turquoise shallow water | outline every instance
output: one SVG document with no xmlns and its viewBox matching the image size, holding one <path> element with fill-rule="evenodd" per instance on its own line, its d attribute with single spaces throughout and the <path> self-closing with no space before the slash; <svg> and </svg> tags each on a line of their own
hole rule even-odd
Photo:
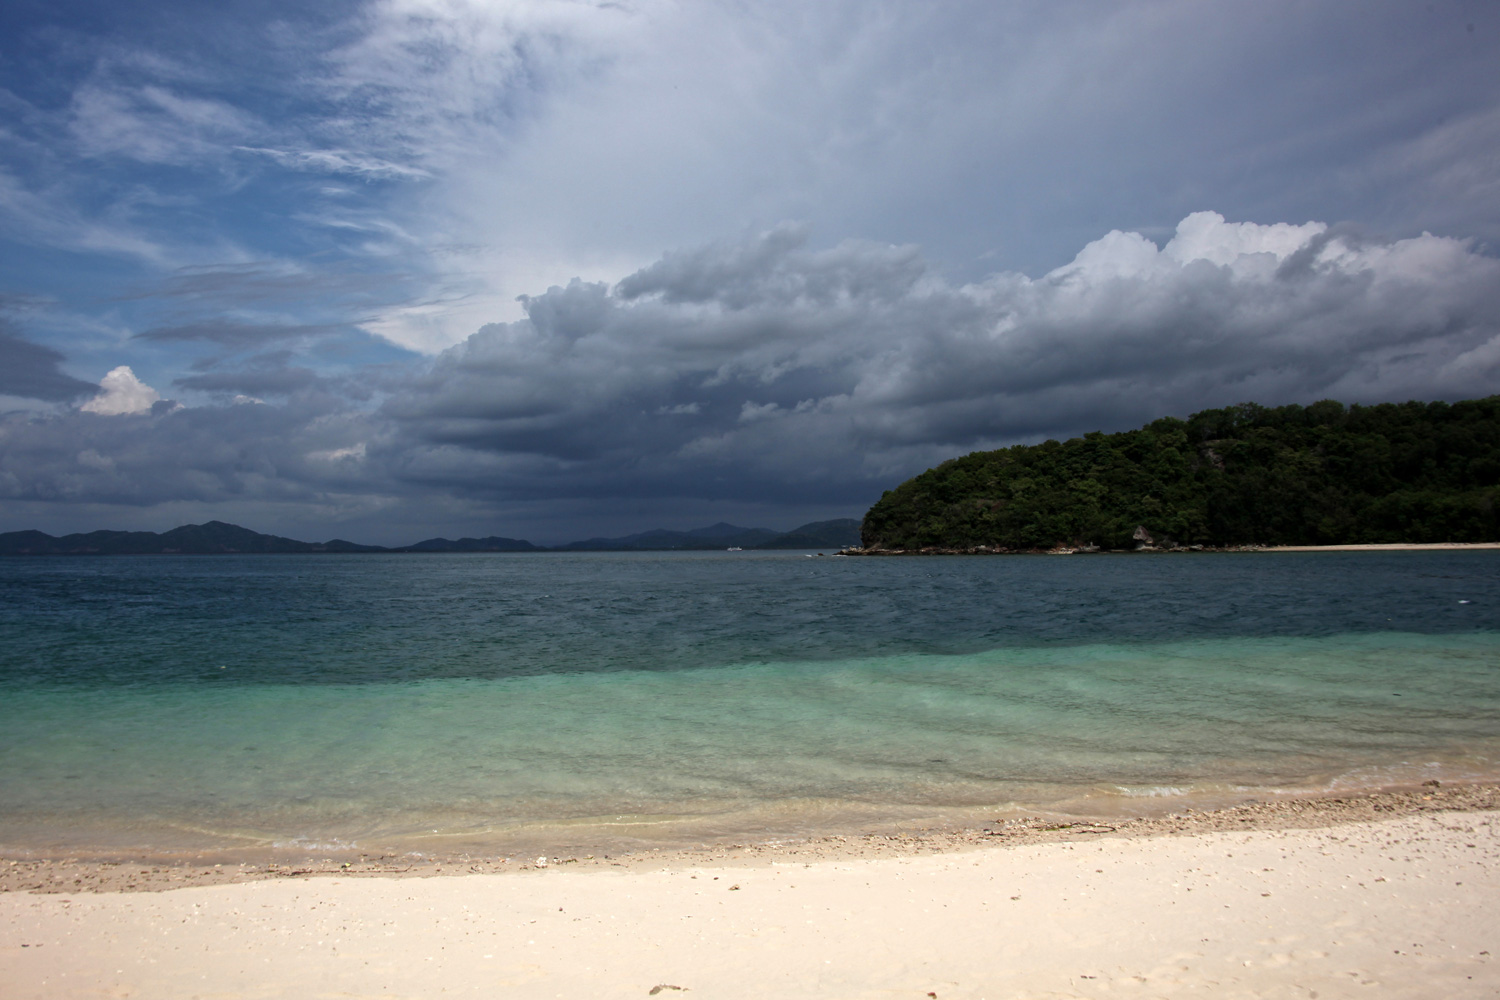
<svg viewBox="0 0 1500 1000">
<path fill-rule="evenodd" d="M 1500 774 L 1500 553 L 1432 553 L 871 560 L 718 554 L 66 559 L 0 561 L 0 844 L 39 851 L 334 847 L 432 852 L 521 849 L 530 844 L 636 845 L 789 834 L 1010 811 L 1139 812 L 1189 799 L 1221 801 L 1285 791 Z"/>
</svg>

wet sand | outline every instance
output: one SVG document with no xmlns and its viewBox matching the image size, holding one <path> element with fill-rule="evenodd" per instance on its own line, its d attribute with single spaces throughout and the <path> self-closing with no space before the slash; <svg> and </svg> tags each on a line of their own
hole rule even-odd
<svg viewBox="0 0 1500 1000">
<path fill-rule="evenodd" d="M 262 851 L 140 855 L 133 857 L 41 857 L 0 853 L 0 893 L 153 892 L 185 887 L 334 876 L 350 878 L 411 878 L 512 873 L 539 868 L 639 870 L 688 865 L 743 865 L 918 856 L 999 846 L 1232 831 L 1310 829 L 1431 812 L 1500 810 L 1500 783 L 1451 784 L 1389 788 L 1334 796 L 1300 795 L 1216 809 L 1190 809 L 1161 816 L 1080 818 L 1075 816 L 1045 815 L 1002 818 L 978 826 L 855 833 L 807 838 L 713 843 L 689 849 L 649 849 L 621 852 L 562 846 L 542 856 L 529 849 L 523 854 L 330 854 L 293 856 Z"/>
<path fill-rule="evenodd" d="M 413 866 L 388 858 L 269 869 L 107 865 L 7 860 L 0 903 L 0 976 L 8 997 L 506 996 L 511 997 L 856 997 L 1351 996 L 1492 997 L 1500 988 L 1493 955 L 1500 949 L 1500 785 L 1410 788 L 1356 796 L 1292 799 L 1140 820 L 1064 824 L 1033 818 L 930 834 L 858 835 L 614 857 L 447 861 Z"/>
</svg>

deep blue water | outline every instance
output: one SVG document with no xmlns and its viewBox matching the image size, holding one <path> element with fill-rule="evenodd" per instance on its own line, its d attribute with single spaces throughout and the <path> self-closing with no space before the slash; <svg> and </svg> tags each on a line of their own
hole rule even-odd
<svg viewBox="0 0 1500 1000">
<path fill-rule="evenodd" d="M 558 836 L 674 839 L 830 828 L 979 809 L 1127 810 L 1154 796 L 1241 796 L 1273 791 L 1500 772 L 1500 551 L 870 559 L 746 553 L 44 558 L 0 560 L 0 844 L 24 847 L 158 848 L 312 843 L 429 850 L 494 848 Z"/>
</svg>

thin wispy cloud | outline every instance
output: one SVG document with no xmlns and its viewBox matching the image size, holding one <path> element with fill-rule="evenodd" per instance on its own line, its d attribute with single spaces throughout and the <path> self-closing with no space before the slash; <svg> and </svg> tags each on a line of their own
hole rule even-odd
<svg viewBox="0 0 1500 1000">
<path fill-rule="evenodd" d="M 301 171 L 329 174 L 349 174 L 360 178 L 379 179 L 421 179 L 433 176 L 429 171 L 416 167 L 406 166 L 376 157 L 335 149 L 307 149 L 287 150 L 240 146 L 235 149 L 240 152 L 267 157 L 282 166 Z"/>
</svg>

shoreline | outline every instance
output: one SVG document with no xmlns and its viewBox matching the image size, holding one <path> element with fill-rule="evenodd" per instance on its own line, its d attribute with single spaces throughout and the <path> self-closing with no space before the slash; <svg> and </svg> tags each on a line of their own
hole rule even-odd
<svg viewBox="0 0 1500 1000">
<path fill-rule="evenodd" d="M 1427 814 L 1500 811 L 1500 782 L 1427 782 L 1421 785 L 1400 785 L 1338 793 L 1296 794 L 1216 808 L 1186 808 L 1162 815 L 1121 817 L 1026 816 L 961 827 L 833 833 L 798 838 L 733 840 L 692 846 L 592 853 L 569 849 L 555 855 L 459 853 L 421 856 L 389 853 L 222 850 L 173 854 L 142 852 L 81 853 L 38 858 L 13 849 L 0 850 L 0 894 L 151 893 L 181 888 L 330 877 L 355 878 L 439 878 L 549 870 L 592 871 L 640 871 L 671 867 L 759 866 L 958 854 L 987 848 L 1200 835 L 1212 833 L 1320 829 Z"/>
<path fill-rule="evenodd" d="M 842 556 L 871 556 L 880 557 L 934 555 L 1076 555 L 1192 554 L 1384 551 L 1463 551 L 1500 550 L 1500 542 L 1443 543 L 1361 543 L 1322 545 L 1295 545 L 1275 546 L 1252 544 L 1221 546 L 1168 546 L 1142 545 L 1132 549 L 1103 549 L 1093 546 L 1016 550 L 984 546 L 966 547 L 926 547 L 918 549 L 850 548 L 839 550 L 836 554 Z"/>
<path fill-rule="evenodd" d="M 1372 543 L 1307 546 L 1270 546 L 1259 550 L 1267 552 L 1309 552 L 1332 551 L 1438 551 L 1487 550 L 1500 549 L 1500 542 L 1481 542 L 1477 543 Z"/>
<path fill-rule="evenodd" d="M 225 879 L 239 884 L 160 885 L 168 891 L 14 891 L 0 893 L 0 980 L 13 1000 L 114 997 L 446 996 L 527 1000 L 670 997 L 820 1000 L 1059 998 L 1161 997 L 1493 997 L 1500 986 L 1493 929 L 1500 918 L 1500 785 L 1419 787 L 1370 795 L 1282 800 L 1105 829 L 1084 823 L 1057 830 L 1027 820 L 989 829 L 978 843 L 912 837 L 884 847 L 852 838 L 658 856 L 586 870 L 580 861 L 499 874 L 478 867 L 408 879 L 352 870 L 298 871 L 290 877 Z"/>
</svg>

